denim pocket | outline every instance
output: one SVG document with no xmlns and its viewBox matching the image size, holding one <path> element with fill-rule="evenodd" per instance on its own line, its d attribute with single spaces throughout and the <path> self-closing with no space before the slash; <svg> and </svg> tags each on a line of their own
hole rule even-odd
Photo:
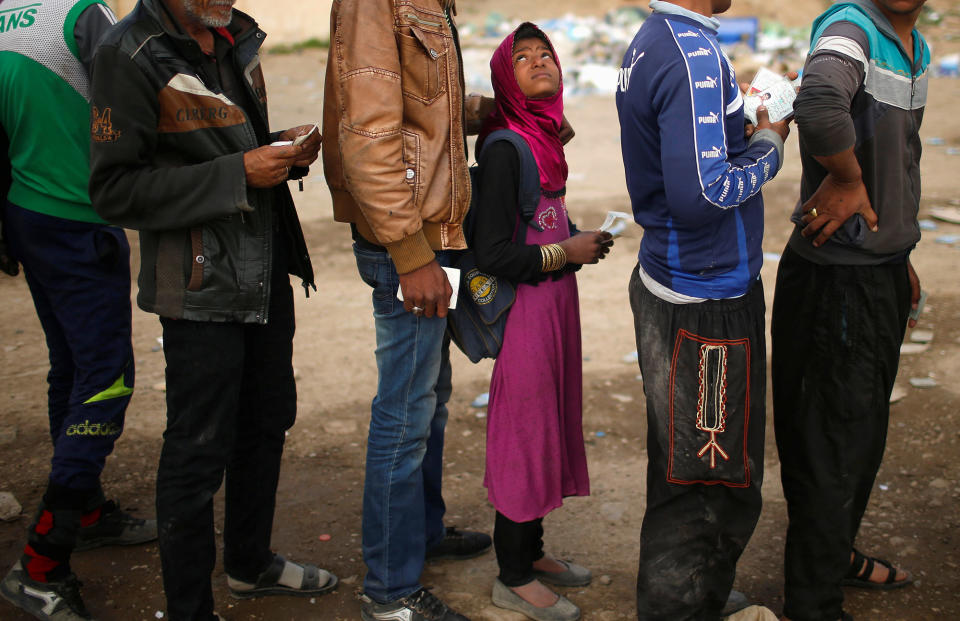
<svg viewBox="0 0 960 621">
<path fill-rule="evenodd" d="M 375 252 L 359 248 L 355 246 L 354 250 L 358 271 L 363 281 L 373 289 L 372 296 L 374 315 L 390 315 L 394 310 L 394 304 L 399 302 L 396 297 L 398 286 L 398 278 L 388 254 L 384 252 Z"/>
</svg>

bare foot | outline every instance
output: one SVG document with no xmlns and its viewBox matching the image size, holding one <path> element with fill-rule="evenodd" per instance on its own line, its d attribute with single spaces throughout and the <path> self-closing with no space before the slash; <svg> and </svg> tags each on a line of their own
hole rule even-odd
<svg viewBox="0 0 960 621">
<path fill-rule="evenodd" d="M 546 555 L 533 563 L 533 568 L 536 570 L 551 573 L 561 573 L 567 570 L 567 567 L 549 555 Z"/>
<path fill-rule="evenodd" d="M 544 608 L 554 605 L 560 597 L 536 579 L 531 582 L 518 587 L 508 587 L 515 593 L 529 603 L 537 607 Z"/>
</svg>

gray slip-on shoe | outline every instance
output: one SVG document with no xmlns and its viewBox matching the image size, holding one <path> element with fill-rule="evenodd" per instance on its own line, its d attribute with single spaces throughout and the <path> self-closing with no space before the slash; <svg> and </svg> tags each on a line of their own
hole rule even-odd
<svg viewBox="0 0 960 621">
<path fill-rule="evenodd" d="M 731 589 L 724 607 L 721 613 L 721 617 L 726 617 L 745 609 L 754 604 L 744 593 Z"/>
<path fill-rule="evenodd" d="M 561 572 L 549 572 L 534 570 L 534 576 L 542 582 L 556 586 L 569 587 L 575 587 L 586 586 L 590 584 L 592 579 L 592 574 L 589 569 L 571 562 L 557 559 L 558 562 L 566 567 L 565 571 Z"/>
<path fill-rule="evenodd" d="M 522 598 L 502 583 L 499 579 L 495 579 L 492 594 L 492 601 L 495 606 L 518 612 L 535 621 L 578 621 L 582 615 L 580 609 L 565 597 L 559 595 L 557 602 L 548 607 L 537 607 Z"/>
</svg>

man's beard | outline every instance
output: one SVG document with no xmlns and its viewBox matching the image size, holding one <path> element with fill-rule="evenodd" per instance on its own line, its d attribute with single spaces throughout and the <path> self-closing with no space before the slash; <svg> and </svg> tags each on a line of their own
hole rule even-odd
<svg viewBox="0 0 960 621">
<path fill-rule="evenodd" d="M 232 11 L 227 13 L 226 17 L 221 18 L 211 13 L 204 11 L 211 6 L 232 6 L 233 2 L 229 0 L 212 0 L 205 2 L 202 0 L 183 0 L 183 5 L 187 14 L 194 18 L 207 27 L 214 28 L 219 28 L 228 26 L 232 20 Z"/>
</svg>

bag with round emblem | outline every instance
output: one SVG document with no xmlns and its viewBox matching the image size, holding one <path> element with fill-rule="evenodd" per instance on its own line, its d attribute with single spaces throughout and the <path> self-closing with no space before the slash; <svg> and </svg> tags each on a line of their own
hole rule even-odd
<svg viewBox="0 0 960 621">
<path fill-rule="evenodd" d="M 496 358 L 501 349 L 508 313 L 516 298 L 516 285 L 511 281 L 481 272 L 477 267 L 473 251 L 469 249 L 461 253 L 454 266 L 460 269 L 460 286 L 457 307 L 449 311 L 447 325 L 450 338 L 474 364 L 485 358 Z M 518 204 L 520 209 L 519 222 L 516 238 L 521 242 L 525 239 L 526 225 L 538 228 L 532 219 L 540 199 L 541 193 L 539 171 L 535 159 L 526 142 L 519 134 L 508 129 L 491 132 L 484 142 L 483 149 L 499 140 L 509 141 L 516 148 L 520 156 L 521 164 Z M 468 240 L 472 239 L 472 216 L 476 205 L 472 204 L 464 223 L 464 230 Z M 477 165 L 470 168 L 472 184 L 476 177 Z"/>
</svg>

